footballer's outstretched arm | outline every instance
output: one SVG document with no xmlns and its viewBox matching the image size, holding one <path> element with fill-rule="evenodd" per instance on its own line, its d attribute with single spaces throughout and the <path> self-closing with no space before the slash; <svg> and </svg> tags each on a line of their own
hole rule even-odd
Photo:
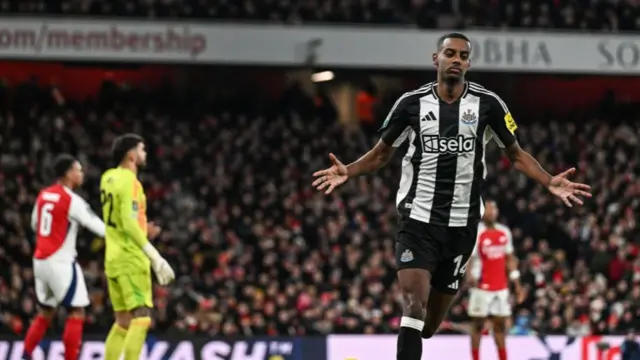
<svg viewBox="0 0 640 360">
<path fill-rule="evenodd" d="M 380 140 L 371 150 L 354 162 L 346 166 L 333 154 L 329 155 L 333 167 L 323 170 L 317 171 L 312 175 L 316 178 L 312 184 L 314 187 L 328 195 L 336 188 L 351 178 L 374 172 L 387 164 L 395 152 L 395 149 L 402 144 L 412 130 L 409 124 L 410 113 L 408 109 L 415 109 L 416 98 L 409 94 L 402 97 L 395 103 L 380 130 L 382 135 Z"/>
<path fill-rule="evenodd" d="M 549 186 L 553 176 L 543 169 L 539 162 L 532 156 L 520 147 L 517 141 L 504 149 L 504 152 L 513 164 L 515 168 L 545 187 Z"/>
<path fill-rule="evenodd" d="M 552 178 L 551 175 L 543 169 L 539 162 L 519 146 L 515 133 L 518 127 L 506 105 L 497 95 L 490 97 L 490 127 L 494 134 L 494 139 L 498 145 L 502 148 L 516 169 L 520 171 L 540 184 L 547 188 Z"/>
<path fill-rule="evenodd" d="M 392 157 L 396 149 L 408 138 L 409 134 L 412 130 L 410 124 L 411 111 L 415 107 L 416 97 L 406 94 L 399 98 L 391 109 L 379 131 L 381 134 L 381 138 L 374 148 L 356 161 L 347 166 L 348 177 L 350 178 L 376 171 L 386 165 Z"/>
<path fill-rule="evenodd" d="M 380 140 L 371 150 L 354 162 L 348 165 L 347 168 L 348 177 L 351 178 L 374 172 L 386 165 L 392 157 L 395 152 L 395 148 L 386 144 L 383 140 Z"/>
<path fill-rule="evenodd" d="M 535 158 L 521 148 L 516 141 L 505 149 L 505 152 L 514 165 L 515 168 L 545 187 L 554 195 L 561 199 L 567 207 L 571 207 L 575 204 L 582 205 L 583 201 L 578 196 L 590 198 L 592 196 L 590 192 L 590 186 L 585 184 L 573 182 L 567 179 L 571 175 L 577 170 L 575 168 L 571 168 L 557 175 L 553 176 L 546 172 Z"/>
<path fill-rule="evenodd" d="M 79 196 L 75 194 L 71 194 L 72 199 L 69 210 L 69 216 L 83 226 L 88 229 L 96 235 L 104 239 L 106 229 L 103 221 L 93 212 L 88 204 Z"/>
<path fill-rule="evenodd" d="M 489 98 L 490 104 L 489 126 L 495 135 L 494 139 L 505 152 L 517 170 L 518 170 L 545 187 L 553 194 L 562 200 L 568 207 L 572 207 L 574 203 L 580 205 L 583 203 L 577 196 L 591 197 L 590 190 L 590 186 L 570 181 L 566 178 L 575 172 L 575 168 L 571 168 L 555 176 L 551 175 L 542 168 L 538 161 L 520 147 L 517 141 L 515 133 L 518 127 L 506 105 L 496 94 L 490 94 Z"/>
</svg>

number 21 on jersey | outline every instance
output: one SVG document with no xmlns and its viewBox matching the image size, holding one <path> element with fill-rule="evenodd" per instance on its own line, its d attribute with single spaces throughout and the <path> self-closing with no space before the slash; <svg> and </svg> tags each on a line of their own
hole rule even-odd
<svg viewBox="0 0 640 360">
<path fill-rule="evenodd" d="M 113 193 L 109 193 L 104 190 L 101 190 L 101 201 L 103 212 L 103 218 L 107 226 L 116 228 L 116 224 L 112 220 L 114 201 Z"/>
</svg>

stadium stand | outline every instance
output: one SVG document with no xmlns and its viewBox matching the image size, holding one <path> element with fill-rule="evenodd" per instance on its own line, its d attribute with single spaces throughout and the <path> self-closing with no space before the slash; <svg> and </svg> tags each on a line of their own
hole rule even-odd
<svg viewBox="0 0 640 360">
<path fill-rule="evenodd" d="M 161 1 L 124 0 L 120 1 L 93 0 L 77 1 L 32 1 L 11 0 L 0 2 L 0 9 L 7 14 L 15 13 L 26 15 L 111 16 L 158 19 L 169 18 L 235 21 L 252 21 L 295 24 L 308 23 L 361 23 L 405 26 L 414 25 L 423 28 L 469 28 L 473 27 L 563 29 L 590 31 L 634 31 L 640 28 L 637 1 L 566 1 L 562 0 L 526 1 L 492 1 L 470 0 L 448 1 L 425 0 L 399 1 L 381 0 L 347 1 L 324 0 L 308 1 L 296 0 L 288 1 L 250 0 L 240 2 L 228 1 L 197 1 L 193 0 Z"/>
<path fill-rule="evenodd" d="M 358 333 L 389 333 L 397 331 L 400 295 L 394 280 L 393 234 L 396 217 L 394 202 L 398 163 L 370 177 L 353 181 L 337 194 L 325 199 L 309 187 L 311 171 L 323 167 L 328 151 L 338 151 L 343 159 L 355 159 L 374 140 L 368 133 L 345 127 L 336 120 L 336 108 L 329 102 L 317 102 L 300 88 L 288 89 L 278 100 L 247 102 L 247 97 L 214 102 L 204 94 L 193 94 L 179 99 L 169 86 L 142 90 L 106 82 L 97 98 L 62 103 L 59 93 L 29 83 L 0 86 L 0 141 L 2 152 L 0 172 L 0 281 L 1 333 L 21 334 L 35 310 L 32 279 L 29 215 L 36 192 L 51 179 L 46 169 L 55 153 L 66 151 L 78 154 L 89 176 L 83 194 L 97 210 L 97 182 L 100 171 L 109 165 L 109 144 L 115 135 L 129 130 L 143 133 L 150 149 L 150 163 L 143 175 L 150 206 L 150 218 L 159 221 L 165 229 L 158 246 L 179 273 L 178 286 L 156 289 L 158 318 L 155 329 L 168 334 L 249 335 L 296 335 Z M 499 201 L 504 221 L 512 226 L 528 299 L 515 311 L 513 333 L 579 334 L 617 334 L 640 325 L 640 269 L 638 224 L 640 189 L 639 172 L 640 108 L 631 105 L 602 103 L 602 110 L 556 117 L 548 123 L 521 124 L 521 142 L 549 169 L 577 163 L 579 180 L 594 185 L 594 200 L 575 212 L 561 208 L 550 196 L 515 172 L 495 147 L 487 156 L 489 174 L 487 195 Z M 80 252 L 92 300 L 87 331 L 104 333 L 112 323 L 101 266 L 102 242 L 84 233 Z M 465 323 L 465 294 L 451 312 L 451 323 Z"/>
<path fill-rule="evenodd" d="M 511 226 L 526 295 L 525 303 L 515 306 L 510 335 L 535 335 L 535 346 L 512 347 L 528 358 L 593 359 L 601 335 L 620 335 L 640 327 L 640 99 L 640 81 L 629 75 L 640 74 L 640 2 L 631 0 L 352 0 L 0 0 L 0 65 L 0 360 L 13 345 L 13 359 L 22 352 L 17 345 L 36 311 L 31 265 L 33 245 L 29 217 L 37 191 L 52 180 L 48 169 L 56 153 L 77 153 L 88 176 L 81 193 L 99 211 L 98 180 L 102 171 L 111 165 L 109 149 L 114 137 L 130 130 L 144 135 L 149 151 L 149 166 L 142 174 L 149 205 L 149 218 L 164 227 L 156 246 L 176 270 L 176 285 L 155 288 L 154 336 L 161 341 L 190 338 L 198 353 L 203 339 L 253 342 L 262 335 L 282 337 L 345 334 L 397 334 L 402 296 L 395 279 L 394 240 L 397 217 L 395 201 L 400 159 L 374 175 L 352 181 L 328 198 L 311 188 L 311 173 L 328 165 L 327 154 L 332 151 L 345 161 L 357 159 L 377 138 L 374 129 L 399 94 L 387 91 L 413 89 L 425 78 L 419 71 L 432 69 L 428 55 L 443 29 L 463 29 L 473 35 L 473 79 L 501 94 L 517 117 L 519 140 L 551 173 L 577 166 L 576 180 L 593 186 L 594 197 L 582 207 L 568 210 L 541 188 L 511 169 L 508 159 L 494 146 L 486 155 L 488 174 L 485 198 L 496 200 L 501 210 L 501 221 Z M 85 339 L 103 341 L 113 321 L 103 271 L 104 242 L 83 231 L 79 242 L 79 258 L 91 293 Z M 98 92 L 91 88 L 95 72 L 126 71 L 143 73 L 164 60 L 179 69 L 172 82 L 129 85 L 106 76 Z M 299 86 L 283 87 L 282 72 L 294 77 L 334 69 L 340 87 L 358 90 L 341 97 Z M 449 334 L 468 333 L 468 289 L 463 290 L 440 331 Z M 358 29 L 341 45 L 357 45 L 370 29 L 379 29 L 395 51 L 387 51 L 377 36 L 346 57 L 336 42 L 335 29 Z M 5 66 L 5 60 L 36 60 L 51 61 L 43 66 Z M 252 29 L 238 47 L 224 31 Z M 547 345 L 545 335 L 568 335 L 565 348 Z M 248 43 L 246 38 L 268 27 L 279 35 Z M 61 314 L 50 335 L 59 335 L 65 322 Z M 357 117 L 360 126 L 345 125 L 345 112 Z M 582 357 L 566 350 L 577 337 Z M 389 85 L 378 94 L 371 77 Z M 598 359 L 614 359 L 617 339 L 611 341 L 614 350 Z M 550 355 L 538 354 L 539 339 Z M 33 81 L 14 81 L 33 75 Z"/>
</svg>

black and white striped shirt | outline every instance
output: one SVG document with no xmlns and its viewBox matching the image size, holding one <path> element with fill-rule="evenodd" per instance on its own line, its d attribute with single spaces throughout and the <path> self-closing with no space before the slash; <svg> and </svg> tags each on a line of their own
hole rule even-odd
<svg viewBox="0 0 640 360">
<path fill-rule="evenodd" d="M 396 201 L 400 214 L 422 222 L 453 227 L 463 227 L 478 221 L 481 217 L 482 207 L 481 194 L 486 174 L 485 157 L 485 147 L 492 138 L 501 147 L 507 147 L 516 142 L 515 132 L 517 126 L 504 102 L 494 93 L 475 83 L 467 82 L 462 97 L 451 105 L 439 99 L 436 90 L 438 84 L 434 82 L 403 95 L 394 104 L 381 129 L 382 141 L 396 148 L 408 139 L 409 145 L 402 162 L 402 174 Z"/>
</svg>

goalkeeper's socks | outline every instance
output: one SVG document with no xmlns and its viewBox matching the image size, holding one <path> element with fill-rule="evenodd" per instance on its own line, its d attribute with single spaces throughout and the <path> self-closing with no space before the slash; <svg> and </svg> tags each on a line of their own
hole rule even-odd
<svg viewBox="0 0 640 360">
<path fill-rule="evenodd" d="M 46 333 L 48 329 L 49 325 L 49 320 L 41 315 L 37 315 L 35 319 L 32 322 L 27 332 L 24 342 L 24 346 L 23 359 L 30 359 L 32 354 L 34 350 L 40 342 Z"/>
<path fill-rule="evenodd" d="M 125 339 L 127 334 L 127 329 L 122 328 L 116 323 L 114 323 L 111 329 L 105 342 L 105 353 L 104 360 L 119 360 L 121 356 L 124 344 Z"/>
<path fill-rule="evenodd" d="M 148 330 L 151 324 L 151 317 L 139 317 L 133 319 L 127 333 L 124 343 L 124 360 L 138 360 L 143 347 L 144 346 Z"/>
<path fill-rule="evenodd" d="M 66 322 L 62 338 L 65 349 L 64 356 L 64 360 L 76 360 L 79 356 L 82 340 L 83 327 L 84 323 L 84 319 L 76 317 L 69 317 Z"/>
</svg>

